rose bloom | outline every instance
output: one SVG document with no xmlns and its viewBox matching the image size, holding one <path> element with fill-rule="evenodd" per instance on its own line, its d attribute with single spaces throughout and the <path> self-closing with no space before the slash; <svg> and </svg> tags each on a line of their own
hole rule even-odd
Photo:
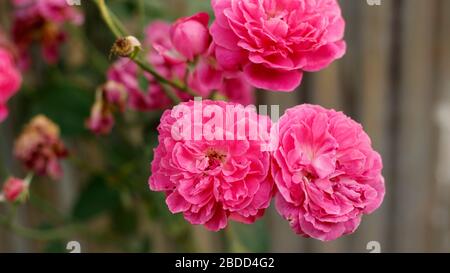
<svg viewBox="0 0 450 273">
<path fill-rule="evenodd" d="M 8 110 L 6 106 L 7 101 L 17 92 L 20 87 L 22 79 L 21 75 L 17 68 L 13 58 L 12 54 L 4 48 L 0 47 L 0 123 L 6 118 L 8 114 Z"/>
<path fill-rule="evenodd" d="M 14 8 L 14 19 L 12 33 L 13 39 L 20 52 L 21 58 L 21 66 L 28 68 L 30 60 L 29 53 L 30 48 L 34 42 L 40 43 L 42 47 L 41 51 L 45 61 L 49 63 L 54 63 L 58 60 L 59 54 L 59 47 L 66 39 L 66 35 L 62 29 L 64 23 L 71 23 L 77 25 L 82 24 L 84 18 L 82 14 L 72 6 L 68 5 L 66 0 L 13 0 Z"/>
<path fill-rule="evenodd" d="M 24 180 L 12 177 L 11 177 L 4 183 L 2 192 L 5 199 L 10 202 L 14 202 L 18 200 L 27 189 L 27 185 Z"/>
<path fill-rule="evenodd" d="M 242 70 L 248 81 L 255 87 L 278 91 L 291 91 L 300 85 L 302 79 L 303 71 L 317 71 L 327 67 L 330 63 L 344 55 L 346 48 L 343 38 L 345 26 L 337 0 L 212 0 L 212 5 L 216 18 L 210 30 L 217 47 L 216 51 L 217 59 L 224 68 L 230 70 Z"/>
<path fill-rule="evenodd" d="M 252 114 L 235 115 L 231 123 L 226 126 L 217 122 L 214 127 L 214 132 L 223 132 L 235 140 L 217 140 L 207 135 L 204 127 L 211 123 L 212 118 L 207 118 L 206 109 L 213 110 L 215 117 L 222 113 L 225 118 L 226 106 L 236 106 L 236 104 L 219 101 L 208 101 L 202 101 L 201 106 L 194 105 L 201 103 L 192 101 L 184 103 L 171 110 L 167 110 L 163 115 L 158 129 L 159 135 L 159 144 L 154 151 L 154 159 L 151 165 L 152 174 L 149 180 L 150 190 L 166 192 L 166 203 L 171 213 L 183 213 L 185 219 L 192 224 L 204 225 L 208 230 L 217 231 L 226 227 L 229 219 L 245 223 L 252 223 L 261 216 L 269 205 L 273 194 L 274 185 L 269 173 L 270 165 L 270 153 L 262 150 L 261 145 L 265 142 L 259 137 L 250 137 L 249 130 L 250 124 L 257 126 L 261 132 L 268 132 L 270 128 L 270 120 L 266 117 L 260 116 L 254 111 L 248 111 Z M 195 140 L 194 136 L 186 134 L 192 138 L 183 138 L 173 131 L 177 124 L 189 128 L 199 140 Z M 237 124 L 242 124 L 246 127 L 245 133 L 241 132 L 239 139 L 237 135 Z M 204 134 L 196 134 L 193 124 L 197 127 L 203 124 Z M 179 109 L 189 110 L 189 114 L 184 113 L 180 116 Z M 258 117 L 262 121 L 256 125 Z M 200 119 L 196 120 L 195 115 L 199 115 Z"/>
<path fill-rule="evenodd" d="M 60 165 L 59 160 L 66 157 L 68 154 L 67 150 L 61 140 L 60 135 L 59 127 L 46 117 L 42 115 L 38 115 L 31 120 L 29 124 L 27 124 L 19 137 L 15 142 L 14 153 L 17 158 L 29 169 L 40 175 L 47 175 L 56 180 L 62 177 L 62 169 Z"/>
<path fill-rule="evenodd" d="M 307 105 L 301 105 L 290 109 L 282 116 L 279 122 L 279 142 L 278 147 L 273 154 L 272 167 L 272 175 L 279 192 L 276 197 L 276 206 L 279 213 L 289 222 L 292 229 L 297 233 L 306 237 L 311 237 L 325 241 L 333 240 L 343 235 L 354 232 L 360 223 L 362 215 L 371 213 L 379 207 L 383 199 L 385 192 L 384 179 L 381 173 L 382 169 L 382 161 L 380 156 L 371 146 L 371 140 L 363 130 L 362 126 L 340 112 L 325 109 L 319 106 Z"/>
</svg>

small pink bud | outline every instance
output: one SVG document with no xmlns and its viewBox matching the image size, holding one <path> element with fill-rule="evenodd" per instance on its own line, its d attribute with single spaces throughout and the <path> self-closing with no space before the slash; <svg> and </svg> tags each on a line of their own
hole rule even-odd
<svg viewBox="0 0 450 273">
<path fill-rule="evenodd" d="M 86 125 L 89 130 L 98 135 L 106 135 L 110 133 L 115 122 L 114 117 L 109 106 L 103 101 L 96 101 L 91 110 L 91 115 L 87 121 L 86 120 Z"/>
<path fill-rule="evenodd" d="M 171 39 L 173 44 L 177 51 L 189 60 L 193 60 L 197 56 L 202 54 L 206 52 L 209 46 L 211 39 L 208 28 L 209 15 L 206 13 L 199 13 L 193 16 L 179 19 L 171 28 Z"/>
<path fill-rule="evenodd" d="M 109 80 L 104 84 L 102 88 L 102 92 L 104 93 L 102 96 L 104 100 L 106 100 L 107 103 L 112 105 L 116 107 L 122 112 L 124 113 L 128 98 L 128 95 L 124 85 L 115 81 Z"/>
<path fill-rule="evenodd" d="M 27 184 L 24 180 L 12 177 L 11 177 L 4 183 L 3 188 L 3 194 L 5 199 L 10 202 L 14 202 L 19 200 L 21 196 L 23 196 L 27 190 L 28 189 L 28 185 Z"/>
<path fill-rule="evenodd" d="M 89 118 L 86 122 L 86 127 L 93 132 L 98 135 L 105 135 L 110 133 L 113 127 L 115 122 L 114 118 L 113 113 L 116 109 L 124 113 L 128 99 L 128 95 L 125 88 L 122 84 L 115 81 L 110 80 L 96 90 L 96 99 L 94 104 L 91 110 L 91 114 Z"/>
</svg>

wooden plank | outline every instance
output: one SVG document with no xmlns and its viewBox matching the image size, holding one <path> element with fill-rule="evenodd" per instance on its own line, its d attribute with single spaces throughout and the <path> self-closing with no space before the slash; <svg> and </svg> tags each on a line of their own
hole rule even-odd
<svg viewBox="0 0 450 273">
<path fill-rule="evenodd" d="M 436 85 L 437 93 L 436 121 L 438 136 L 438 142 L 436 172 L 436 183 L 434 187 L 433 196 L 430 208 L 432 218 L 430 224 L 428 235 L 429 241 L 428 250 L 432 251 L 447 252 L 450 248 L 450 217 L 449 213 L 450 207 L 450 169 L 448 165 L 450 161 L 450 58 L 450 37 L 449 33 L 450 25 L 450 1 L 446 0 L 438 0 L 439 13 L 437 26 L 438 30 L 436 49 L 437 54 Z"/>
<path fill-rule="evenodd" d="M 206 230 L 204 226 L 192 225 L 191 229 L 193 240 L 195 247 L 195 251 L 201 253 L 209 252 L 216 253 L 225 251 L 222 246 L 221 239 L 221 233 L 215 232 L 211 232 Z"/>
<path fill-rule="evenodd" d="M 396 182 L 394 195 L 395 205 L 395 223 L 394 238 L 396 251 L 423 251 L 425 246 L 425 224 L 427 217 L 426 205 L 428 201 L 430 184 L 433 178 L 432 173 L 433 156 L 431 151 L 432 143 L 432 119 L 431 115 L 433 76 L 432 47 L 436 1 L 410 0 L 403 2 L 403 32 L 399 34 L 402 40 L 402 54 L 400 95 L 398 128 L 400 129 L 398 145 L 396 150 L 397 158 Z"/>
<path fill-rule="evenodd" d="M 387 238 L 386 234 L 388 226 L 386 225 L 390 194 L 390 185 L 391 177 L 385 175 L 391 173 L 390 169 L 389 138 L 387 131 L 389 122 L 390 114 L 389 92 L 391 88 L 390 81 L 392 21 L 392 1 L 384 1 L 382 5 L 378 6 L 363 5 L 361 12 L 361 69 L 362 73 L 361 77 L 359 94 L 357 104 L 357 111 L 359 119 L 368 135 L 371 137 L 374 149 L 381 153 L 383 160 L 385 173 L 384 173 L 388 190 L 385 199 L 384 204 L 377 212 L 372 215 L 364 217 L 360 227 L 354 236 L 353 247 L 353 251 L 360 252 L 365 252 L 367 243 L 371 241 L 375 241 L 379 242 L 382 248 L 387 246 Z"/>
</svg>

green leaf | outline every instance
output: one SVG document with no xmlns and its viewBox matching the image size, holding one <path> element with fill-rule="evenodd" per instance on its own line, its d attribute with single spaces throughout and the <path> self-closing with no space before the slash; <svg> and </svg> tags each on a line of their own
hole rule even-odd
<svg viewBox="0 0 450 273">
<path fill-rule="evenodd" d="M 63 253 L 67 252 L 66 247 L 66 245 L 60 240 L 56 240 L 58 241 L 51 241 L 46 244 L 44 248 L 44 252 L 47 253 Z"/>
<path fill-rule="evenodd" d="M 114 210 L 112 216 L 112 226 L 115 232 L 122 234 L 130 234 L 134 233 L 137 229 L 138 223 L 138 219 L 135 211 L 131 209 L 128 209 L 122 206 L 120 206 Z"/>
<path fill-rule="evenodd" d="M 101 214 L 105 213 L 109 213 L 116 209 L 120 204 L 120 197 L 118 192 L 108 186 L 103 178 L 99 176 L 94 176 L 91 180 L 89 184 L 84 188 L 79 196 L 79 198 L 74 207 L 72 215 L 75 219 L 84 221 L 89 220 Z"/>
</svg>

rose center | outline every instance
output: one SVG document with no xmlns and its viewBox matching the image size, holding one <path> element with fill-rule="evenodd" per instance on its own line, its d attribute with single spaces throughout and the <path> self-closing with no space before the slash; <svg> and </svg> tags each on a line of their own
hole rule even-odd
<svg viewBox="0 0 450 273">
<path fill-rule="evenodd" d="M 206 155 L 205 155 L 208 159 L 208 165 L 207 170 L 212 170 L 222 165 L 224 162 L 227 156 L 215 150 L 211 149 L 209 149 L 206 153 Z"/>
<path fill-rule="evenodd" d="M 287 16 L 286 12 L 275 10 L 267 12 L 267 15 L 268 19 L 274 19 L 283 20 L 281 21 L 285 20 L 286 16 Z"/>
</svg>

